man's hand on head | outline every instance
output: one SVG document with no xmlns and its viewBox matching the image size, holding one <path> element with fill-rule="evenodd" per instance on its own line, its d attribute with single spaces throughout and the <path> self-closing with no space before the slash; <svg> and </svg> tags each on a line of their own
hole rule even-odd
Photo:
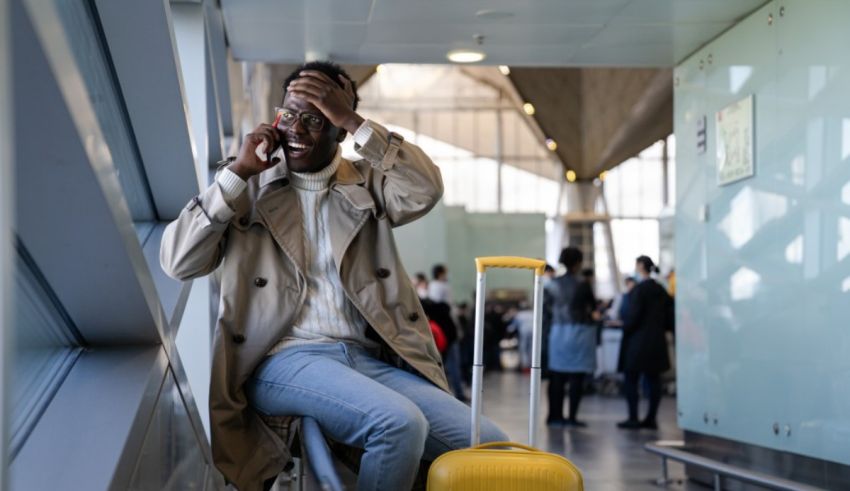
<svg viewBox="0 0 850 491">
<path fill-rule="evenodd" d="M 365 120 L 353 110 L 354 93 L 350 80 L 339 74 L 339 80 L 343 84 L 342 88 L 326 74 L 315 70 L 306 70 L 299 73 L 300 77 L 290 83 L 286 90 L 290 93 L 311 103 L 318 108 L 333 125 L 353 134 Z"/>
<path fill-rule="evenodd" d="M 276 157 L 270 160 L 263 160 L 258 157 L 256 153 L 257 147 L 263 143 L 265 143 L 266 154 L 270 154 L 276 149 L 280 141 L 280 136 L 279 131 L 273 125 L 262 123 L 253 132 L 246 135 L 242 144 L 236 160 L 228 167 L 231 171 L 237 174 L 241 179 L 245 180 L 279 163 L 280 159 Z"/>
</svg>

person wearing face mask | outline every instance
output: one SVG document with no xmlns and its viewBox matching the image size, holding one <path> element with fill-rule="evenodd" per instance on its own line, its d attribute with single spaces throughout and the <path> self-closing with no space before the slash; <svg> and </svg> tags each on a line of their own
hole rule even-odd
<svg viewBox="0 0 850 491">
<path fill-rule="evenodd" d="M 359 465 L 357 490 L 404 490 L 412 487 L 421 462 L 428 463 L 444 452 L 468 446 L 470 431 L 469 407 L 451 395 L 429 322 L 398 254 L 392 229 L 422 217 L 441 199 L 443 188 L 440 171 L 419 147 L 356 113 L 358 98 L 353 81 L 337 64 L 313 61 L 296 69 L 284 82 L 284 97 L 273 124 L 261 124 L 245 137 L 239 152 L 217 175 L 215 182 L 189 203 L 164 233 L 159 259 L 166 274 L 184 281 L 214 272 L 220 284 L 219 321 L 215 331 L 209 404 L 214 462 L 228 481 L 241 491 L 267 490 L 290 460 L 286 430 L 297 416 L 312 416 L 331 440 L 364 450 Z M 481 426 L 481 441 L 504 441 L 508 437 L 488 419 Z M 363 158 L 353 161 L 342 158 L 339 145 L 348 133 L 354 136 L 354 149 Z"/>
<path fill-rule="evenodd" d="M 624 390 L 628 408 L 628 419 L 617 425 L 624 429 L 637 429 L 642 428 L 657 429 L 656 417 L 662 395 L 661 374 L 670 368 L 666 336 L 666 331 L 671 329 L 673 321 L 672 299 L 664 288 L 650 276 L 653 272 L 657 273 L 658 269 L 648 256 L 641 256 L 636 259 L 635 276 L 637 283 L 629 294 L 629 303 L 622 326 L 623 331 L 618 362 L 618 370 L 624 373 Z M 649 406 L 646 417 L 642 420 L 638 420 L 638 386 L 642 375 L 648 390 Z"/>
</svg>

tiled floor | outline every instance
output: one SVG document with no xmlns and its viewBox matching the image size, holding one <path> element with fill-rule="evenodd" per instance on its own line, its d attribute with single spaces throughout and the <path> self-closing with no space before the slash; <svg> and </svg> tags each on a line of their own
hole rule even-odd
<svg viewBox="0 0 850 491">
<path fill-rule="evenodd" d="M 626 407 L 623 399 L 607 396 L 585 396 L 579 411 L 579 418 L 589 425 L 585 428 L 549 428 L 545 426 L 546 381 L 543 381 L 541 407 L 541 438 L 539 446 L 548 451 L 564 455 L 580 468 L 584 476 L 586 491 L 656 491 L 663 489 L 695 491 L 707 489 L 685 481 L 672 484 L 664 488 L 655 485 L 653 481 L 660 476 L 660 459 L 642 449 L 644 443 L 656 440 L 682 440 L 682 434 L 676 425 L 675 398 L 663 399 L 659 417 L 659 430 L 626 431 L 617 429 L 615 424 L 625 418 Z M 528 443 L 527 428 L 529 377 L 513 371 L 489 373 L 485 376 L 484 413 L 498 423 L 515 442 Z M 680 464 L 670 463 L 670 478 L 684 480 L 684 471 Z"/>
</svg>

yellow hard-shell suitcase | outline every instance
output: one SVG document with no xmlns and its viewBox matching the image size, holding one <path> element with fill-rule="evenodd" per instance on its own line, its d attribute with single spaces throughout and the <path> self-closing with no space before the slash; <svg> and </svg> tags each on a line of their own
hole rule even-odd
<svg viewBox="0 0 850 491">
<path fill-rule="evenodd" d="M 583 480 L 580 471 L 564 457 L 536 449 L 541 376 L 540 359 L 542 328 L 542 279 L 545 261 L 518 257 L 476 257 L 477 275 L 471 422 L 471 448 L 445 453 L 433 462 L 428 474 L 427 491 L 583 491 Z M 534 307 L 534 326 L 532 346 L 531 393 L 529 408 L 529 446 L 511 442 L 495 442 L 479 445 L 483 371 L 483 324 L 486 277 L 486 269 L 509 268 L 531 269 L 535 270 Z"/>
</svg>

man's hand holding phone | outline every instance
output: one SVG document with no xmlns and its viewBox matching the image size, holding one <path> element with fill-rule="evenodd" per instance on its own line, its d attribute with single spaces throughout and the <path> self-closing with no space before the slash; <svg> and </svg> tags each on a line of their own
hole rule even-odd
<svg viewBox="0 0 850 491">
<path fill-rule="evenodd" d="M 262 149 L 264 146 L 263 154 L 267 155 L 272 153 L 281 143 L 281 138 L 279 130 L 272 125 L 263 123 L 258 126 L 253 132 L 246 135 L 236 159 L 228 168 L 242 179 L 246 180 L 252 176 L 258 174 L 280 162 L 280 157 L 267 158 L 259 158 L 257 151 L 258 147 Z"/>
</svg>

